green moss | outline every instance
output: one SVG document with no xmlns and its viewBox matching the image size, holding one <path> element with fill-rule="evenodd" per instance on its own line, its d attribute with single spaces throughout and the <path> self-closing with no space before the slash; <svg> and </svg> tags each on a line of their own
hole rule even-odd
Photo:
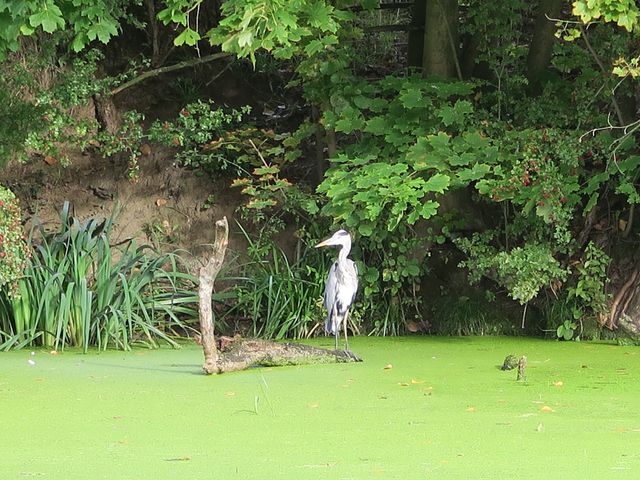
<svg viewBox="0 0 640 480">
<path fill-rule="evenodd" d="M 636 373 L 640 368 L 640 349 L 590 342 L 555 342 L 517 338 L 483 338 L 409 337 L 405 338 L 354 338 L 349 342 L 353 351 L 363 357 L 365 362 L 258 369 L 209 377 L 201 374 L 202 352 L 197 347 L 88 354 L 20 351 L 0 354 L 0 410 L 2 417 L 0 479 L 34 477 L 62 480 L 112 478 L 155 479 L 277 479 L 375 478 L 430 479 L 504 478 L 533 479 L 636 478 L 639 467 L 637 402 L 640 388 Z M 505 355 L 515 351 L 527 355 L 527 382 L 516 382 L 515 371 L 499 371 Z M 310 343 L 331 348 L 332 337 Z"/>
</svg>

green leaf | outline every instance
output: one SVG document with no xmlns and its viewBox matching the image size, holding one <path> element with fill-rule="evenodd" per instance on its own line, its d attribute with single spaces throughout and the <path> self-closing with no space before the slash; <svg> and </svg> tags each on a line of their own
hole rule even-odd
<svg viewBox="0 0 640 480">
<path fill-rule="evenodd" d="M 442 194 L 449 186 L 451 180 L 449 176 L 444 174 L 437 173 L 428 179 L 425 183 L 423 187 L 424 191 L 436 192 Z"/>
<path fill-rule="evenodd" d="M 420 106 L 422 98 L 423 98 L 422 93 L 419 89 L 409 89 L 401 94 L 399 98 L 405 108 L 409 108 L 410 109 L 415 107 Z"/>
<path fill-rule="evenodd" d="M 590 197 L 584 210 L 585 214 L 591 211 L 593 207 L 595 207 L 599 198 L 599 192 L 594 192 Z"/>
<path fill-rule="evenodd" d="M 425 202 L 420 209 L 420 216 L 425 219 L 428 219 L 436 215 L 439 205 L 438 201 L 434 201 L 428 200 L 430 201 Z"/>
<path fill-rule="evenodd" d="M 372 100 L 369 98 L 365 96 L 361 95 L 357 95 L 357 96 L 353 98 L 353 101 L 356 106 L 362 110 L 364 109 L 368 109 L 370 107 Z"/>
<path fill-rule="evenodd" d="M 22 24 L 20 27 L 20 31 L 22 35 L 28 36 L 33 34 L 35 30 L 28 25 L 26 24 Z"/>
<path fill-rule="evenodd" d="M 84 32 L 81 32 L 76 35 L 73 40 L 71 46 L 72 50 L 77 53 L 84 49 L 84 48 L 89 42 L 89 40 Z"/>
<path fill-rule="evenodd" d="M 388 106 L 388 102 L 386 99 L 382 98 L 377 98 L 377 97 L 370 100 L 369 110 L 374 113 L 380 113 L 384 111 L 387 107 Z"/>
<path fill-rule="evenodd" d="M 322 31 L 336 31 L 336 26 L 330 16 L 334 8 L 322 1 L 315 1 L 306 9 L 309 23 L 312 27 L 320 29 Z"/>
<path fill-rule="evenodd" d="M 315 39 L 317 40 L 313 40 L 306 45 L 304 49 L 305 53 L 309 56 L 312 56 L 324 50 L 325 47 L 322 41 Z"/>
<path fill-rule="evenodd" d="M 185 28 L 174 40 L 174 45 L 179 46 L 185 44 L 189 46 L 193 46 L 197 44 L 197 42 L 201 39 L 200 34 L 196 31 L 190 28 Z"/>
<path fill-rule="evenodd" d="M 366 122 L 366 126 L 364 130 L 366 132 L 371 133 L 375 135 L 382 135 L 386 134 L 388 129 L 385 117 L 381 116 L 375 116 L 370 119 Z"/>
<path fill-rule="evenodd" d="M 30 24 L 34 29 L 41 26 L 44 31 L 48 33 L 52 33 L 58 29 L 63 29 L 65 26 L 65 21 L 62 15 L 60 8 L 52 2 L 48 2 L 44 6 L 43 10 L 30 16 L 29 21 Z"/>
<path fill-rule="evenodd" d="M 617 163 L 620 172 L 627 172 L 636 170 L 640 164 L 640 155 L 632 155 Z"/>
<path fill-rule="evenodd" d="M 253 32 L 250 30 L 244 30 L 239 33 L 236 38 L 237 43 L 240 48 L 246 47 L 251 45 L 253 41 Z"/>
<path fill-rule="evenodd" d="M 371 236 L 374 230 L 374 225 L 370 223 L 361 223 L 358 227 L 358 233 L 364 237 L 368 237 Z"/>
<path fill-rule="evenodd" d="M 485 177 L 487 173 L 491 170 L 489 165 L 482 163 L 477 163 L 472 168 L 459 171 L 457 175 L 460 180 L 465 183 L 478 180 Z"/>
<path fill-rule="evenodd" d="M 107 44 L 112 37 L 117 35 L 118 33 L 115 22 L 104 19 L 92 25 L 86 32 L 87 37 L 91 42 L 97 38 L 101 43 Z"/>
</svg>

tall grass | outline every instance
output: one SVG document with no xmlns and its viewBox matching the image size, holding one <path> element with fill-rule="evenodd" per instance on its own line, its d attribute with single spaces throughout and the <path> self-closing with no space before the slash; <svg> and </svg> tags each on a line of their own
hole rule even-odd
<svg viewBox="0 0 640 480">
<path fill-rule="evenodd" d="M 10 298 L 2 291 L 0 295 L 0 349 L 5 350 L 27 346 L 41 345 L 59 349 L 69 346 L 80 347 L 85 351 L 90 347 L 127 349 L 137 343 L 156 347 L 160 340 L 176 347 L 175 332 L 183 333 L 191 328 L 182 319 L 197 316 L 197 294 L 195 290 L 195 278 L 178 269 L 179 257 L 173 254 L 159 254 L 147 246 L 139 247 L 129 240 L 116 248 L 111 245 L 109 237 L 114 217 L 101 221 L 91 219 L 83 223 L 71 216 L 69 203 L 65 202 L 61 215 L 61 227 L 57 233 L 51 234 L 39 228 L 39 242 L 33 244 L 33 255 L 24 277 L 19 281 L 20 297 Z"/>
<path fill-rule="evenodd" d="M 330 268 L 326 257 L 312 248 L 303 247 L 294 262 L 290 262 L 285 252 L 272 243 L 266 252 L 263 248 L 257 248 L 245 231 L 245 236 L 249 244 L 249 252 L 261 251 L 261 255 L 255 255 L 253 259 L 243 266 L 244 275 L 237 287 L 238 309 L 241 314 L 252 320 L 252 335 L 273 339 L 296 338 L 307 338 L 322 330 L 325 314 L 322 303 L 324 288 L 324 277 Z"/>
</svg>

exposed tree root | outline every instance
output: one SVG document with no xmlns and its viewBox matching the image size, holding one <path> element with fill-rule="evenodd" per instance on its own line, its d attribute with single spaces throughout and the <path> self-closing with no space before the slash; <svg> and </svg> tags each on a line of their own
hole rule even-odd
<svg viewBox="0 0 640 480">
<path fill-rule="evenodd" d="M 605 324 L 606 327 L 612 330 L 616 329 L 618 325 L 618 320 L 625 312 L 633 296 L 632 293 L 635 289 L 634 287 L 639 273 L 638 268 L 635 268 L 628 279 L 620 289 L 612 302 L 609 316 Z"/>
</svg>

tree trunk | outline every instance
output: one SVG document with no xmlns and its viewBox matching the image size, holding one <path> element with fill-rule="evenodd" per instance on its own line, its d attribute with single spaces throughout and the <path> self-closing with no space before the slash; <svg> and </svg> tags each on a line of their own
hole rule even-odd
<svg viewBox="0 0 640 480">
<path fill-rule="evenodd" d="M 105 131 L 111 134 L 115 134 L 118 130 L 120 126 L 120 117 L 111 95 L 101 96 L 103 95 L 93 95 L 93 99 L 95 116 L 101 131 Z"/>
<path fill-rule="evenodd" d="M 320 109 L 314 105 L 311 107 L 312 113 L 312 119 L 314 126 L 315 145 L 316 167 L 316 184 L 318 185 L 323 181 L 325 173 L 329 166 L 329 165 L 324 153 L 325 141 L 325 132 L 320 120 Z"/>
<path fill-rule="evenodd" d="M 549 65 L 552 55 L 553 46 L 556 40 L 555 34 L 556 30 L 555 21 L 551 20 L 559 18 L 561 12 L 562 0 L 539 0 L 538 13 L 536 20 L 533 38 L 529 47 L 527 62 L 527 75 L 531 92 L 535 94 L 539 93 L 541 89 L 541 80 Z"/>
<path fill-rule="evenodd" d="M 155 0 L 145 0 L 145 5 L 147 9 L 147 37 L 148 37 L 152 47 L 152 52 L 151 63 L 152 67 L 156 68 L 160 66 L 160 57 L 159 34 L 158 21 L 156 17 L 156 13 Z"/>
<path fill-rule="evenodd" d="M 448 78 L 456 77 L 461 78 L 461 73 L 458 58 L 458 5 L 457 0 L 427 0 L 426 4 L 424 29 L 425 27 L 423 56 L 422 60 L 423 76 L 433 75 Z"/>
<path fill-rule="evenodd" d="M 411 14 L 411 28 L 408 35 L 408 65 L 409 69 L 421 69 L 423 59 L 425 28 L 426 4 L 426 0 L 415 0 L 412 7 Z"/>
<path fill-rule="evenodd" d="M 199 269 L 199 310 L 201 335 L 200 339 L 203 349 L 205 360 L 202 369 L 207 374 L 215 374 L 240 370 L 256 366 L 273 366 L 362 361 L 350 352 L 336 350 L 331 351 L 310 346 L 288 343 L 280 343 L 258 340 L 229 339 L 220 342 L 220 350 L 216 341 L 214 330 L 211 300 L 214 282 L 222 266 L 228 242 L 228 223 L 226 217 L 215 223 L 215 238 L 211 256 L 206 264 Z"/>
</svg>

